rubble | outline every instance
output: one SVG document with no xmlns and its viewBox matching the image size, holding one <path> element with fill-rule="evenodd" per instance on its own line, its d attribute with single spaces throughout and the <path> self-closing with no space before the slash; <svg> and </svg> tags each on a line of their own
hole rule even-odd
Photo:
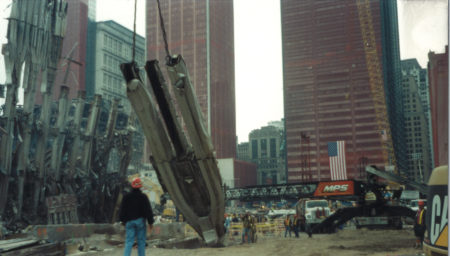
<svg viewBox="0 0 450 256">
<path fill-rule="evenodd" d="M 16 239 L 4 240 L 0 241 L 0 251 L 1 255 L 6 256 L 24 256 L 41 255 L 56 256 L 61 255 L 65 255 L 65 245 L 61 243 L 51 243 L 44 241 L 33 239 L 25 238 Z"/>
</svg>

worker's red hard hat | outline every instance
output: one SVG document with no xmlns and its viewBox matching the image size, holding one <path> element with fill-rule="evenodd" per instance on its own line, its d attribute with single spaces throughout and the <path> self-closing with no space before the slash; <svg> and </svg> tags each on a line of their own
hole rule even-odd
<svg viewBox="0 0 450 256">
<path fill-rule="evenodd" d="M 134 188 L 141 188 L 142 186 L 142 182 L 140 178 L 138 177 L 137 177 L 133 179 L 131 185 Z"/>
<path fill-rule="evenodd" d="M 425 204 L 425 202 L 421 200 L 419 201 L 418 202 L 419 207 L 420 206 L 424 206 Z"/>
</svg>

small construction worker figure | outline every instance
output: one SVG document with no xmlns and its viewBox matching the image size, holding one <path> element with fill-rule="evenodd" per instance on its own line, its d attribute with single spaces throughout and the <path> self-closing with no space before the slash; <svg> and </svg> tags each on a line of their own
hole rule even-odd
<svg viewBox="0 0 450 256">
<path fill-rule="evenodd" d="M 126 231 L 126 238 L 124 252 L 124 256 L 130 256 L 135 239 L 137 240 L 138 248 L 138 256 L 145 256 L 146 232 L 146 220 L 149 225 L 149 231 L 150 233 L 154 222 L 153 214 L 150 203 L 147 196 L 141 192 L 142 182 L 139 177 L 133 179 L 132 184 L 131 182 L 132 191 L 123 197 L 120 213 L 120 221 L 125 225 Z"/>
<path fill-rule="evenodd" d="M 289 233 L 289 237 L 291 237 L 291 230 L 292 232 L 291 228 L 292 224 L 291 223 L 290 216 L 288 215 L 286 215 L 286 217 L 284 221 L 285 233 L 284 237 L 287 237 L 287 233 Z"/>
<path fill-rule="evenodd" d="M 242 218 L 243 227 L 242 236 L 242 243 L 245 243 L 245 238 L 247 235 L 247 242 L 250 243 L 251 237 L 250 231 L 251 229 L 251 217 L 248 211 L 247 210 L 245 214 Z"/>
<path fill-rule="evenodd" d="M 224 216 L 224 222 L 225 234 L 228 234 L 230 227 L 231 223 L 231 219 L 228 215 L 228 214 L 225 213 Z"/>
<path fill-rule="evenodd" d="M 255 243 L 257 239 L 257 234 L 256 223 L 257 221 L 255 216 L 250 216 L 250 238 L 252 239 L 250 239 L 252 243 Z"/>
<path fill-rule="evenodd" d="M 425 204 L 426 203 L 422 200 L 418 202 L 418 206 L 419 208 L 416 214 L 414 227 L 414 231 L 416 238 L 416 242 L 414 248 L 417 248 L 421 250 L 424 237 L 424 235 L 426 228 L 425 220 L 426 216 L 426 211 L 424 208 Z"/>
<path fill-rule="evenodd" d="M 294 218 L 292 223 L 294 234 L 295 232 L 295 237 L 298 238 L 299 238 L 300 221 L 296 213 L 294 216 Z"/>
</svg>

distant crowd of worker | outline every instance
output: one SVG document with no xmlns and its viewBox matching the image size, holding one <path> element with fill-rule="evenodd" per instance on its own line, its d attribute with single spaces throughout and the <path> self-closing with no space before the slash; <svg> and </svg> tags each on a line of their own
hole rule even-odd
<svg viewBox="0 0 450 256">
<path fill-rule="evenodd" d="M 239 219 L 238 214 L 233 214 L 233 216 L 229 216 L 228 214 L 225 214 L 225 219 L 224 223 L 225 233 L 227 234 L 230 232 L 231 222 L 237 222 L 242 221 L 242 243 L 255 243 L 257 240 L 256 227 L 256 223 L 264 220 L 259 219 L 259 221 L 256 216 L 251 215 L 249 211 L 246 211 L 245 214 L 241 215 Z"/>
</svg>

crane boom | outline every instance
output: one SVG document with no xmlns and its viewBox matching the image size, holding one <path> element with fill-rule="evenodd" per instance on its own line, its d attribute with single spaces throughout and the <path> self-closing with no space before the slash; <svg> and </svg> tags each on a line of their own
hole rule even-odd
<svg viewBox="0 0 450 256">
<path fill-rule="evenodd" d="M 396 159 L 394 152 L 390 127 L 388 118 L 383 79 L 382 74 L 382 69 L 377 50 L 374 30 L 372 22 L 371 8 L 369 0 L 356 0 L 361 31 L 363 41 L 367 67 L 369 76 L 370 89 L 372 94 L 376 119 L 377 128 L 380 133 L 380 137 L 383 150 L 382 151 L 382 156 L 386 165 L 393 165 L 397 173 Z"/>
</svg>

